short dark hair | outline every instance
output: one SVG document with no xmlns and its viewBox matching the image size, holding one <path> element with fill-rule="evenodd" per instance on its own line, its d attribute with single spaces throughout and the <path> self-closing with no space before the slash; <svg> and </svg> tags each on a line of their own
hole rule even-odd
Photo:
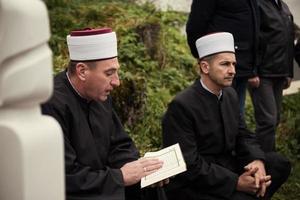
<svg viewBox="0 0 300 200">
<path fill-rule="evenodd" d="M 68 71 L 70 74 L 74 74 L 76 70 L 76 66 L 78 63 L 82 63 L 86 64 L 89 68 L 95 68 L 96 66 L 96 62 L 94 61 L 74 61 L 70 60 L 68 66 Z"/>
<path fill-rule="evenodd" d="M 202 71 L 201 68 L 200 63 L 201 61 L 205 61 L 209 63 L 214 59 L 216 54 L 211 54 L 213 55 L 209 55 L 204 57 L 200 59 L 198 59 L 198 67 L 196 69 L 197 73 L 200 75 Z"/>
<path fill-rule="evenodd" d="M 200 59 L 199 60 L 200 63 L 202 61 L 211 62 L 211 60 L 215 58 L 216 54 L 211 54 L 213 55 L 209 55 L 204 57 Z"/>
</svg>

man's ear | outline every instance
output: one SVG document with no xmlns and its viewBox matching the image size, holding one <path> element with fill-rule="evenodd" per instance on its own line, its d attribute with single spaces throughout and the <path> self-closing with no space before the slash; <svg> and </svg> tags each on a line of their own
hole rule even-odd
<svg viewBox="0 0 300 200">
<path fill-rule="evenodd" d="M 209 70 L 209 63 L 206 61 L 202 61 L 204 60 L 200 61 L 199 62 L 199 66 L 202 73 L 207 74 L 208 74 Z"/>
<path fill-rule="evenodd" d="M 80 62 L 76 64 L 76 74 L 79 79 L 83 81 L 85 81 L 88 73 L 88 69 L 89 69 L 87 65 L 84 63 Z"/>
</svg>

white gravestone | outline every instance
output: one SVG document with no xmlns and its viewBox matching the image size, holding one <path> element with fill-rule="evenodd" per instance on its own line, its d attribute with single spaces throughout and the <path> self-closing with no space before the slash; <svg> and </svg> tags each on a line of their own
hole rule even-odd
<svg viewBox="0 0 300 200">
<path fill-rule="evenodd" d="M 48 17 L 46 8 L 43 2 L 39 0 L 0 0 L 0 111 L 0 200 L 64 200 L 64 177 L 63 138 L 61 129 L 56 121 L 52 118 L 41 115 L 40 104 L 48 99 L 52 92 L 53 83 L 52 72 L 52 55 L 47 43 L 50 35 Z"/>
<path fill-rule="evenodd" d="M 182 12 L 186 12 L 186 13 L 190 12 L 190 6 L 192 2 L 192 0 L 139 0 L 137 1 L 142 3 L 147 2 L 150 2 L 156 5 L 156 7 L 162 10 L 162 11 L 173 10 Z"/>
</svg>

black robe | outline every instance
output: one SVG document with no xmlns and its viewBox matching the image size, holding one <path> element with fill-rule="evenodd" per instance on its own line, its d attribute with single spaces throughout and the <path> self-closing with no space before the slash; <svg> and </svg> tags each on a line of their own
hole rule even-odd
<svg viewBox="0 0 300 200">
<path fill-rule="evenodd" d="M 125 163 L 139 159 L 139 153 L 130 137 L 125 133 L 121 124 L 115 112 L 113 111 L 110 97 L 106 102 L 87 101 L 79 96 L 69 83 L 65 72 L 62 72 L 55 77 L 55 84 L 54 93 L 51 99 L 42 106 L 42 112 L 52 116 L 58 121 L 62 128 L 64 134 L 65 156 L 66 190 L 67 200 L 124 200 L 126 195 L 127 200 L 139 199 L 139 191 L 138 184 L 129 188 L 125 189 L 122 174 L 120 169 Z"/>
<path fill-rule="evenodd" d="M 167 111 L 163 119 L 163 143 L 165 147 L 169 146 L 176 143 L 180 144 L 187 166 L 187 171 L 173 178 L 167 188 L 167 192 L 169 200 L 183 199 L 188 200 L 217 199 L 234 199 L 238 177 L 242 167 L 255 159 L 265 160 L 264 155 L 256 141 L 255 135 L 243 128 L 239 128 L 239 114 L 238 99 L 234 90 L 230 87 L 223 89 L 223 93 L 220 100 L 213 94 L 204 89 L 201 84 L 200 80 L 196 80 L 194 84 L 177 95 L 174 100 L 170 103 Z"/>
</svg>

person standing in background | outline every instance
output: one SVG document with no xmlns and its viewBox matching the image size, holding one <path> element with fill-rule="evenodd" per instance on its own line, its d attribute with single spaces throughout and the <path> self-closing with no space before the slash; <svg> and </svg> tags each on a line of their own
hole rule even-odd
<svg viewBox="0 0 300 200">
<path fill-rule="evenodd" d="M 280 113 L 283 93 L 283 89 L 288 88 L 290 85 L 293 74 L 294 42 L 294 30 L 293 17 L 286 3 L 281 0 L 258 0 L 258 5 L 260 13 L 259 47 L 259 52 L 260 58 L 259 67 L 257 72 L 259 79 L 259 84 L 249 84 L 249 90 L 254 107 L 256 126 L 256 133 L 262 149 L 266 152 L 275 151 L 275 132 L 280 119 Z"/>
<path fill-rule="evenodd" d="M 240 1 L 232 0 L 223 1 L 213 0 L 193 0 L 191 7 L 191 11 L 187 23 L 186 30 L 188 43 L 192 53 L 195 58 L 198 58 L 197 50 L 195 45 L 196 39 L 209 33 L 226 31 L 233 34 L 235 42 L 235 50 L 237 62 L 236 69 L 236 75 L 233 82 L 233 86 L 238 94 L 241 119 L 241 125 L 245 126 L 244 117 L 245 96 L 248 81 L 252 84 L 259 84 L 257 76 L 257 58 L 258 32 L 259 26 L 258 17 L 259 19 L 257 4 L 256 0 L 238 0 Z"/>
</svg>

